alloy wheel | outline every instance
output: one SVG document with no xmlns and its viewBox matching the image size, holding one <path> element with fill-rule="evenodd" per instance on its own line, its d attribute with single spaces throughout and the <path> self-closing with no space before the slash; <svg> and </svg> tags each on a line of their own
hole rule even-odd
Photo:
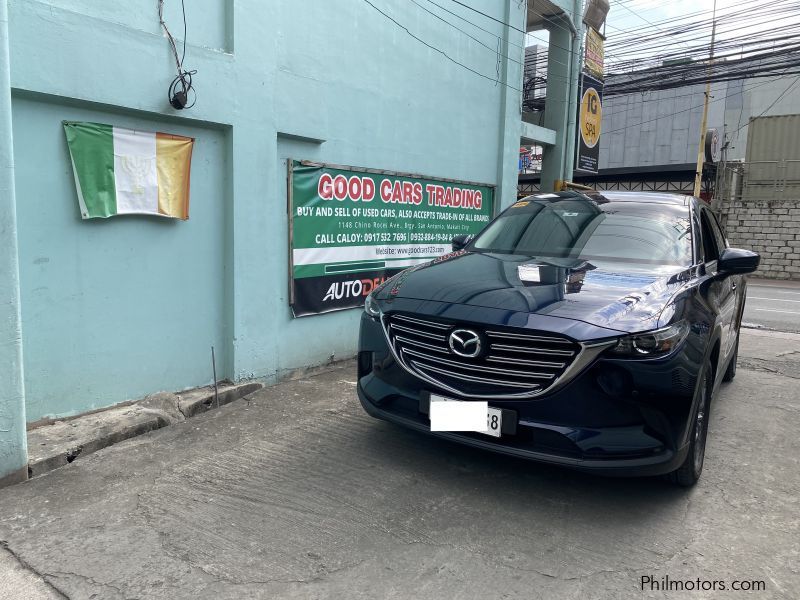
<svg viewBox="0 0 800 600">
<path fill-rule="evenodd" d="M 708 399 L 708 393 L 707 378 L 704 376 L 702 386 L 702 395 L 699 404 L 695 421 L 694 434 L 694 467 L 695 473 L 699 473 L 702 469 L 704 460 L 706 438 L 705 431 L 707 427 Z"/>
</svg>

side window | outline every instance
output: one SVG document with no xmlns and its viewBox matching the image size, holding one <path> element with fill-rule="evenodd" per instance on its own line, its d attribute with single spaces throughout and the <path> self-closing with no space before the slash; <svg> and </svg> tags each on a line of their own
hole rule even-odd
<svg viewBox="0 0 800 600">
<path fill-rule="evenodd" d="M 692 235 L 694 259 L 695 264 L 705 262 L 704 257 L 704 249 L 702 243 L 702 229 L 700 217 L 700 210 L 692 210 L 693 231 Z"/>
<path fill-rule="evenodd" d="M 715 235 L 710 220 L 708 210 L 702 210 L 701 215 L 701 228 L 702 242 L 704 254 L 704 262 L 707 263 L 718 259 L 719 253 Z"/>
<path fill-rule="evenodd" d="M 711 227 L 714 233 L 715 239 L 720 252 L 724 249 L 728 247 L 727 241 L 722 231 L 722 229 L 716 216 L 713 212 L 705 211 L 709 214 L 710 218 Z"/>
</svg>

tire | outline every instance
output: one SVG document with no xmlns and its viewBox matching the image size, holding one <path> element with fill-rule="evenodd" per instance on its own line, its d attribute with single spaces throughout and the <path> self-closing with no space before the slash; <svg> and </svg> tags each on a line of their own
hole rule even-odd
<svg viewBox="0 0 800 600">
<path fill-rule="evenodd" d="M 723 377 L 722 382 L 729 382 L 733 380 L 736 374 L 738 355 L 739 339 L 737 333 L 737 339 L 736 344 L 733 355 L 729 362 L 726 370 Z"/>
<path fill-rule="evenodd" d="M 698 380 L 697 394 L 701 394 L 693 417 L 689 450 L 683 464 L 677 469 L 666 476 L 674 484 L 684 487 L 692 487 L 699 479 L 703 468 L 708 426 L 708 419 L 711 400 L 713 381 L 711 363 L 707 362 Z"/>
</svg>

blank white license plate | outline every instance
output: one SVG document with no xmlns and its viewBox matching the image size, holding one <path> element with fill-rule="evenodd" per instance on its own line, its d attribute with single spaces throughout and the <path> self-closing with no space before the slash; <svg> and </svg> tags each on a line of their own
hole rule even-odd
<svg viewBox="0 0 800 600">
<path fill-rule="evenodd" d="M 431 394 L 430 399 L 430 407 L 431 431 L 472 431 L 495 437 L 501 437 L 502 425 L 502 410 L 488 406 L 487 402 L 469 401 L 462 401 Z"/>
</svg>

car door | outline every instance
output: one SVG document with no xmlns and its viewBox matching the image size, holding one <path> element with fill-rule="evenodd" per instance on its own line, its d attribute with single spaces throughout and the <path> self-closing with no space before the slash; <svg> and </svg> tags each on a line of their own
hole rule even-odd
<svg viewBox="0 0 800 600">
<path fill-rule="evenodd" d="M 725 276 L 732 296 L 731 300 L 733 307 L 730 316 L 728 343 L 724 356 L 727 357 L 734 349 L 738 336 L 738 332 L 740 325 L 740 318 L 743 307 L 746 283 L 743 275 L 736 274 Z M 728 241 L 716 216 L 713 212 L 709 210 L 710 222 L 718 248 L 720 252 L 729 247 Z"/>
<path fill-rule="evenodd" d="M 707 274 L 713 279 L 709 292 L 709 298 L 718 312 L 721 329 L 720 350 L 720 364 L 724 364 L 724 360 L 728 357 L 735 342 L 735 327 L 734 322 L 736 315 L 736 290 L 738 283 L 735 276 L 726 275 L 718 271 L 718 259 L 721 252 L 726 246 L 726 242 L 720 231 L 713 214 L 707 207 L 702 207 L 700 216 L 705 269 Z"/>
</svg>

